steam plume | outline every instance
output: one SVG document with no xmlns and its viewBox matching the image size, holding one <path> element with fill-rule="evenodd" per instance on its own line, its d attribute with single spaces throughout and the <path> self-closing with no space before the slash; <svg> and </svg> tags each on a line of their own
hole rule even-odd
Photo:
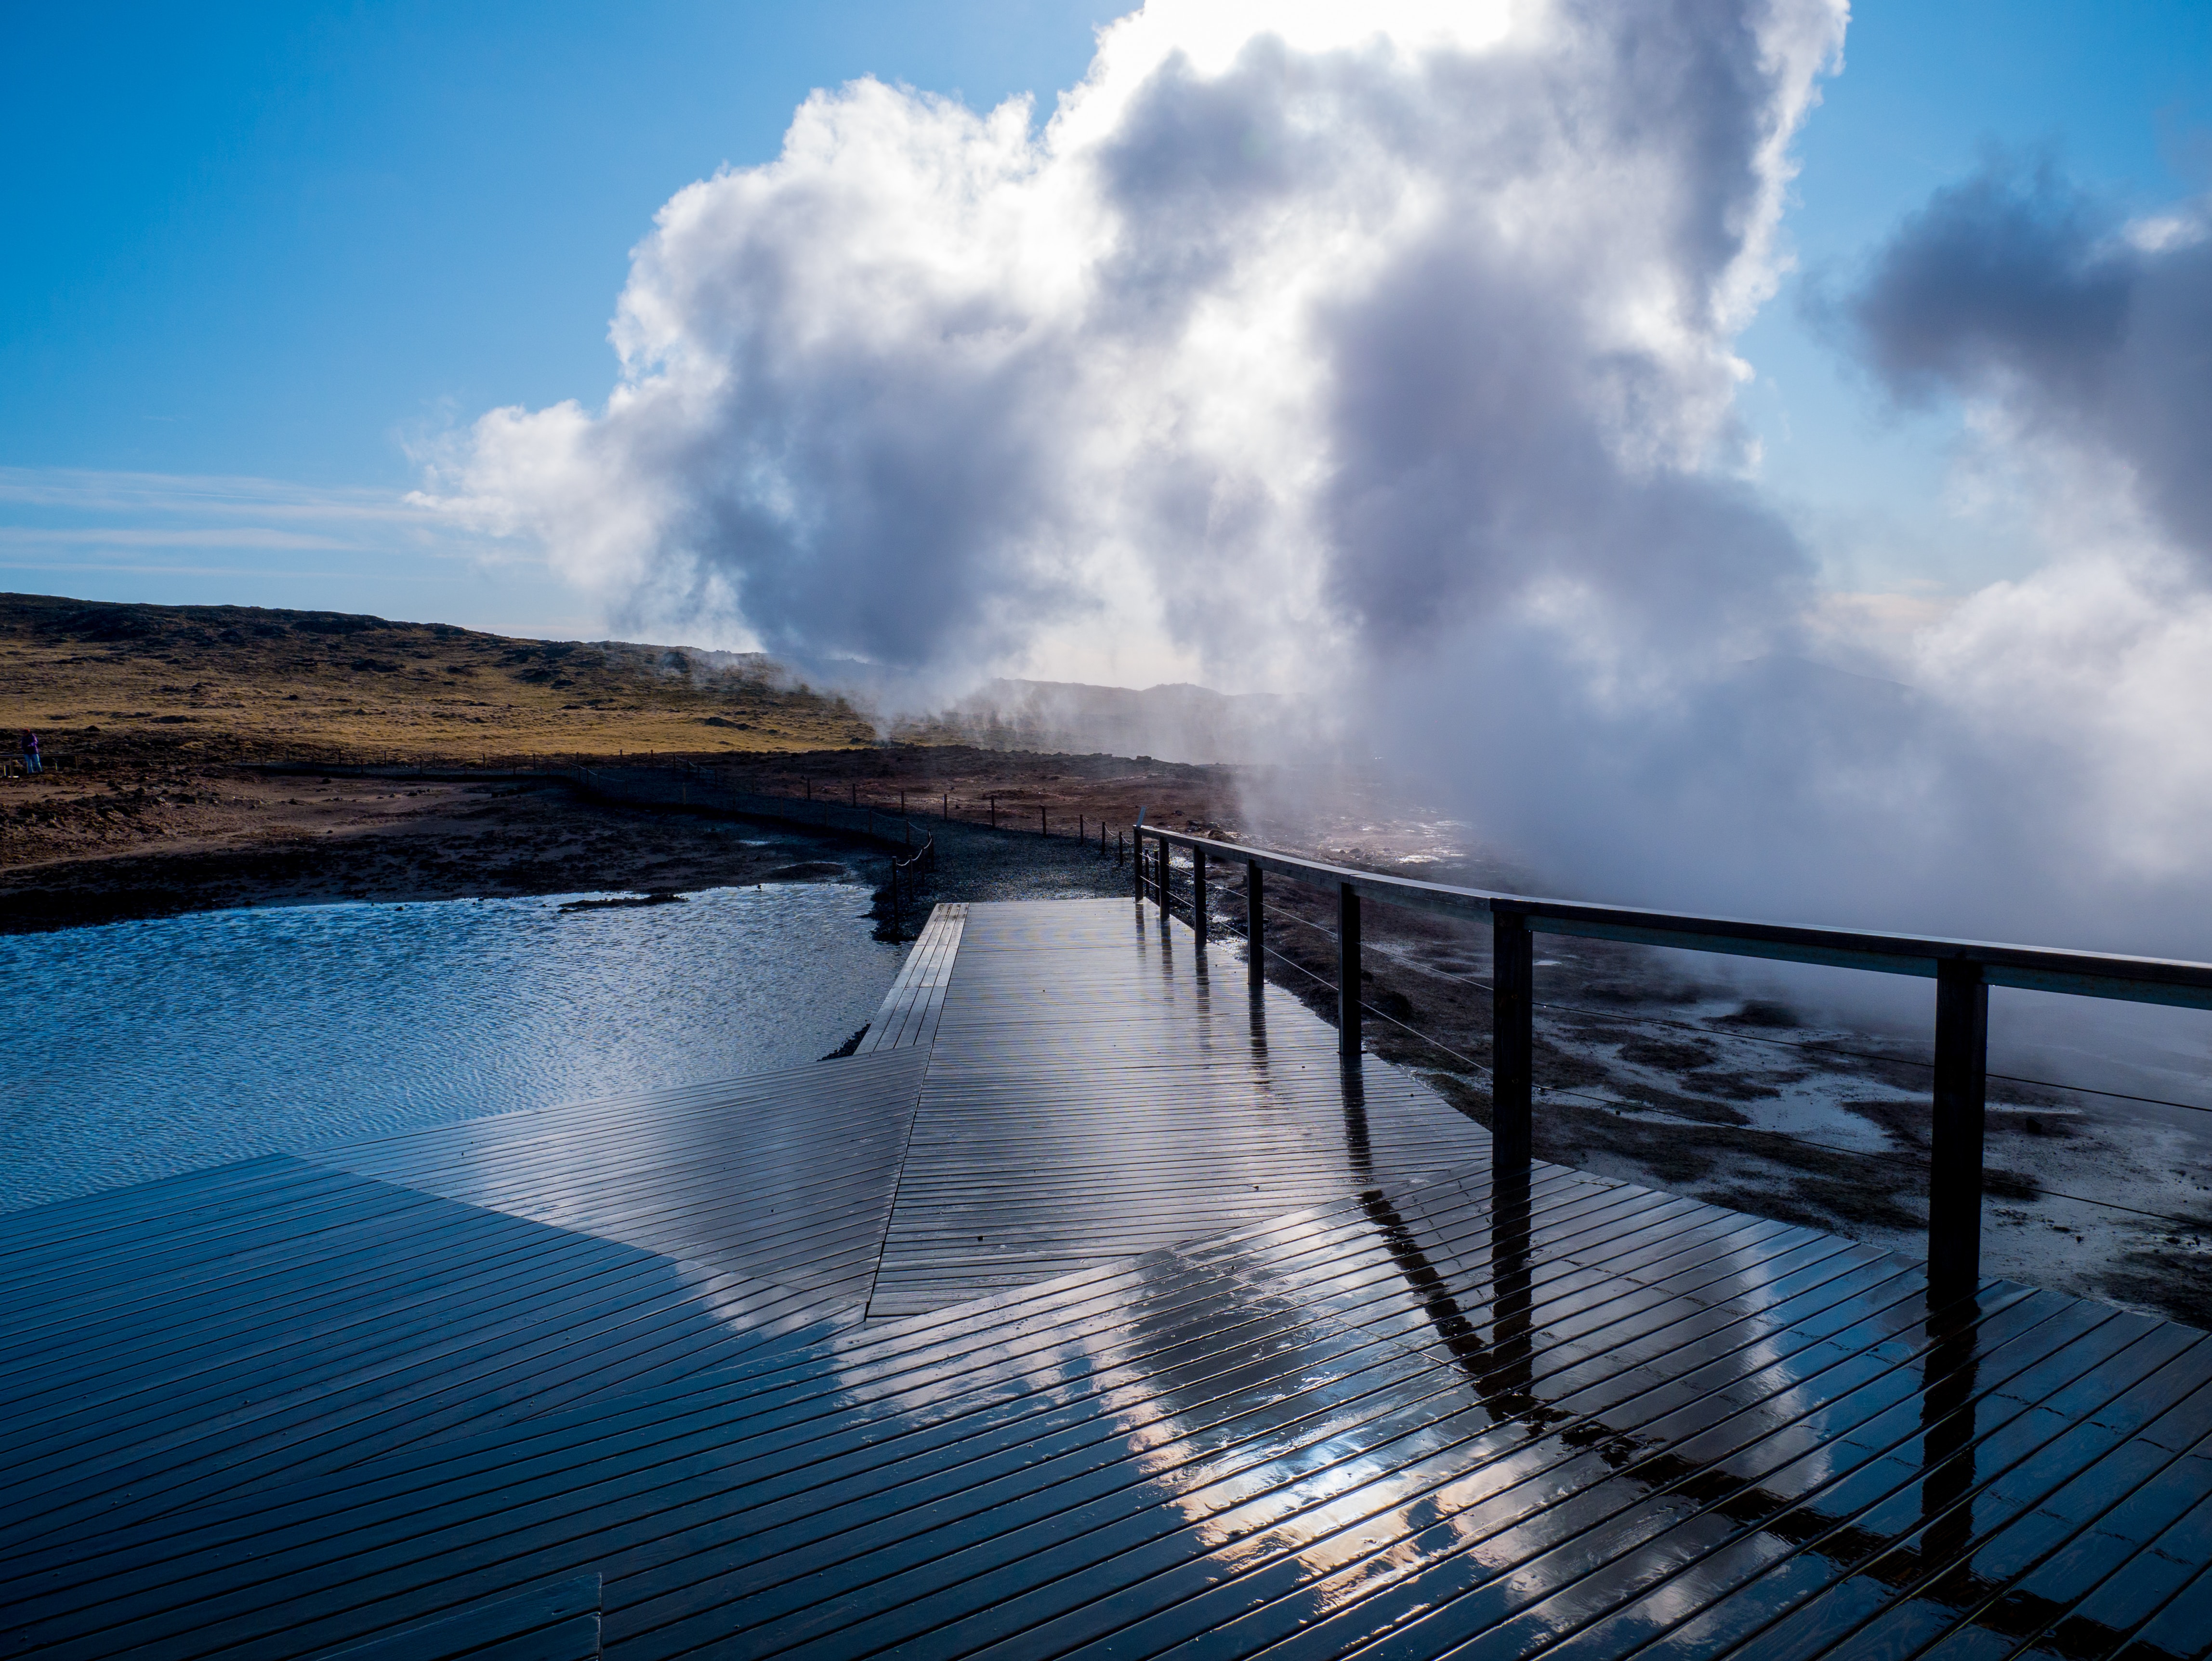
<svg viewBox="0 0 2212 1661">
<path fill-rule="evenodd" d="M 771 650 L 1079 678 L 1103 637 L 1151 642 L 1155 660 L 1233 682 L 1303 679 L 1357 636 L 1438 628 L 1532 583 L 1606 587 L 1620 618 L 1757 636 L 1768 591 L 1803 582 L 1802 557 L 1771 517 L 1697 469 L 1732 453 L 1730 332 L 1765 295 L 1786 146 L 1842 26 L 1833 3 L 1255 7 L 1163 0 L 1104 30 L 1091 71 L 1040 130 L 1021 101 L 988 113 L 867 80 L 808 100 L 774 163 L 720 174 L 678 193 L 639 251 L 614 329 L 623 378 L 604 410 L 495 411 L 439 471 L 442 501 L 485 522 L 535 535 L 569 576 L 619 601 L 733 614 Z M 1717 581 L 1758 591 L 1711 617 L 1692 590 Z"/>
<path fill-rule="evenodd" d="M 1847 308 L 1870 365 L 1900 399 L 1968 399 L 1990 465 L 2022 470 L 2051 558 L 2040 574 L 1972 597 L 1935 629 L 1894 642 L 1875 678 L 1816 666 L 1805 619 L 1819 600 L 1808 552 L 1752 483 L 1753 459 L 1732 416 L 1735 333 L 1773 290 L 1789 146 L 1842 46 L 1843 0 L 1284 6 L 1158 0 L 1103 31 L 1091 70 L 1040 126 L 1024 101 L 988 113 L 867 80 L 808 100 L 773 163 L 718 174 L 677 194 L 637 252 L 613 330 L 623 375 L 605 406 L 490 412 L 437 460 L 428 497 L 472 521 L 535 538 L 564 574 L 622 610 L 710 619 L 794 657 L 849 654 L 914 677 L 1163 679 L 1328 695 L 1383 753 L 1455 791 L 1471 818 L 1561 882 L 1615 897 L 1807 917 L 2197 950 L 2203 890 L 2190 830 L 2212 807 L 2212 745 L 2172 740 L 2171 711 L 2205 699 L 2207 497 L 2204 244 L 2198 216 L 2115 229 L 2051 181 L 1979 180 L 1939 197 L 1886 248 Z"/>
</svg>

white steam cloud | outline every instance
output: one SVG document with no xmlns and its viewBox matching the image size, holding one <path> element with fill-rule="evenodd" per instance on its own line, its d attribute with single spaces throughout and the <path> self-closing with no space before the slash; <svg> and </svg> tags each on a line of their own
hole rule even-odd
<svg viewBox="0 0 2212 1661">
<path fill-rule="evenodd" d="M 987 113 L 867 80 L 807 100 L 775 163 L 720 174 L 678 193 L 639 251 L 614 330 L 624 375 L 605 408 L 494 411 L 438 469 L 440 499 L 483 523 L 535 536 L 568 576 L 624 604 L 730 613 L 770 648 L 915 668 L 1018 669 L 1079 678 L 1113 640 L 1238 684 L 1306 684 L 1359 633 L 1437 630 L 1503 595 L 1615 587 L 1619 620 L 1693 612 L 1701 638 L 1759 632 L 1760 603 L 1710 610 L 1692 592 L 1715 581 L 1802 583 L 1802 566 L 1781 527 L 1698 469 L 1732 453 L 1730 335 L 1765 294 L 1786 144 L 1839 37 L 1842 8 L 1828 0 L 1666 6 L 1237 5 L 1163 0 L 1104 30 L 1091 74 L 1039 131 L 1020 101 Z"/>
<path fill-rule="evenodd" d="M 568 578 L 632 614 L 713 618 L 775 650 L 946 678 L 1162 679 L 1326 694 L 1375 747 L 1452 790 L 1476 823 L 1563 882 L 1619 899 L 2201 953 L 2206 890 L 2193 829 L 2212 812 L 2212 745 L 2172 729 L 2206 703 L 2212 520 L 2205 447 L 2206 246 L 2197 217 L 2110 228 L 2053 185 L 1984 180 L 1936 200 L 1883 253 L 1847 313 L 1876 372 L 1902 397 L 1971 399 L 1996 476 L 2032 478 L 2053 560 L 2039 575 L 1975 596 L 1867 678 L 1814 666 L 1814 563 L 1752 481 L 1756 461 L 1733 418 L 1736 332 L 1774 290 L 1790 144 L 1841 50 L 1844 0 L 1267 6 L 1158 0 L 1103 31 L 1091 71 L 1040 127 L 1023 101 L 988 113 L 866 80 L 805 103 L 776 161 L 689 186 L 639 248 L 613 330 L 623 378 L 605 405 L 487 414 L 436 462 L 427 497 L 477 524 L 534 538 Z"/>
</svg>

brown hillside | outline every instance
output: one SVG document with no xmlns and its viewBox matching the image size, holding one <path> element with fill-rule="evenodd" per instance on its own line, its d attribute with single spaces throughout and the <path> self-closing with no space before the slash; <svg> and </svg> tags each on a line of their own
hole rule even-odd
<svg viewBox="0 0 2212 1661">
<path fill-rule="evenodd" d="M 0 593 L 0 727 L 37 730 L 49 755 L 141 754 L 155 748 L 237 760 L 319 746 L 461 757 L 489 751 L 794 751 L 873 743 L 876 732 L 843 702 L 796 684 L 768 659 L 623 642 L 544 642 L 356 615 L 229 606 L 158 606 Z"/>
</svg>

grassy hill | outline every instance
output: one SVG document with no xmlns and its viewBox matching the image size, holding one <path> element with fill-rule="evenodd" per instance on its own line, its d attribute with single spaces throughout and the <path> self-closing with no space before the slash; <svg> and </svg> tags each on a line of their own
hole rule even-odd
<svg viewBox="0 0 2212 1661">
<path fill-rule="evenodd" d="M 48 753 L 185 751 L 246 759 L 311 746 L 459 757 L 493 752 L 799 751 L 874 743 L 876 730 L 841 698 L 809 691 L 766 658 L 622 642 L 544 642 L 358 615 L 228 606 L 161 606 L 0 593 L 0 727 L 37 730 Z"/>
</svg>

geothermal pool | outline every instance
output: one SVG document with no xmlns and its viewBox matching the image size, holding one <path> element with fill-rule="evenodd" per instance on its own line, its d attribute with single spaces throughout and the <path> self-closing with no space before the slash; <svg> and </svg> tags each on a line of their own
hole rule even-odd
<svg viewBox="0 0 2212 1661">
<path fill-rule="evenodd" d="M 562 912 L 574 896 L 238 910 L 0 938 L 0 1012 L 8 1045 L 0 1081 L 0 1211 L 212 1164 L 546 1104 L 678 1085 L 812 1062 L 838 1046 L 872 1014 L 896 972 L 901 949 L 872 940 L 867 891 L 847 884 L 793 884 L 695 892 L 683 904 Z"/>
</svg>

